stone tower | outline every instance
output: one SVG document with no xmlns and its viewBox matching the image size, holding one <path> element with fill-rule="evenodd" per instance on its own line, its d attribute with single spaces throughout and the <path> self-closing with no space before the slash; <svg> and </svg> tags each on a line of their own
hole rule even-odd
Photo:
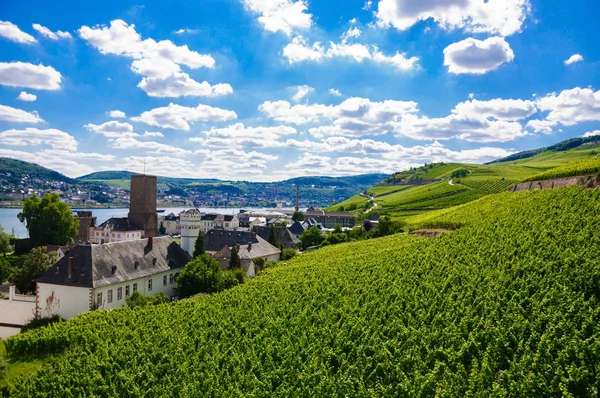
<svg viewBox="0 0 600 398">
<path fill-rule="evenodd" d="M 157 216 L 157 177 L 145 175 L 132 175 L 130 187 L 130 210 L 128 216 L 129 223 L 144 230 L 144 238 L 157 236 L 158 225 Z"/>
</svg>

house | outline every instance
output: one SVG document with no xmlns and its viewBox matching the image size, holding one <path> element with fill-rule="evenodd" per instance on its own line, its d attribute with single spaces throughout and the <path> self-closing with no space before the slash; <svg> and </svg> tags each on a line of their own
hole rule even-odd
<svg viewBox="0 0 600 398">
<path fill-rule="evenodd" d="M 265 263 L 271 261 L 279 261 L 281 253 L 279 249 L 276 248 L 260 237 L 255 235 L 255 239 L 245 244 L 238 244 L 239 248 L 238 254 L 240 258 L 242 269 L 244 269 L 248 277 L 253 278 L 258 270 L 256 262 L 257 259 L 262 259 Z M 231 258 L 232 246 L 225 246 L 212 256 L 219 261 L 221 269 L 228 269 Z"/>
<path fill-rule="evenodd" d="M 207 232 L 204 237 L 205 249 L 208 254 L 213 254 L 225 247 L 231 247 L 234 241 L 239 245 L 246 245 L 249 243 L 255 244 L 259 242 L 256 233 L 250 231 L 214 229 Z"/>
<path fill-rule="evenodd" d="M 159 225 L 159 232 L 161 227 L 165 228 L 164 229 L 164 234 L 169 235 L 177 235 L 181 233 L 180 220 L 180 216 L 173 213 L 167 214 L 169 215 L 159 217 L 158 221 Z"/>
<path fill-rule="evenodd" d="M 283 226 L 274 226 L 274 230 L 276 235 L 278 244 L 286 248 L 291 248 L 298 249 L 301 243 L 298 237 L 293 234 L 289 229 Z M 263 239 L 268 241 L 268 239 L 270 232 L 270 227 L 264 226 L 254 226 L 252 230 L 254 232 Z"/>
<path fill-rule="evenodd" d="M 317 210 L 313 207 L 310 207 L 314 210 L 308 210 L 305 214 L 306 218 L 314 218 L 317 222 L 321 224 L 326 228 L 333 228 L 337 225 L 352 228 L 355 224 L 355 217 L 353 214 L 345 212 L 326 212 L 322 210 Z"/>
<path fill-rule="evenodd" d="M 79 245 L 69 251 L 66 256 L 55 263 L 49 270 L 36 280 L 37 285 L 36 296 L 36 317 L 44 317 L 58 315 L 66 319 L 94 309 L 108 309 L 119 308 L 125 304 L 125 299 L 136 291 L 145 296 L 155 295 L 162 292 L 169 296 L 176 295 L 176 276 L 192 258 L 169 236 L 156 238 L 141 239 L 95 245 Z"/>
<path fill-rule="evenodd" d="M 215 228 L 230 229 L 239 228 L 240 225 L 239 220 L 236 215 L 226 215 L 214 213 L 205 214 L 200 212 L 198 209 L 191 209 L 180 213 L 181 245 L 189 254 L 193 254 L 194 245 L 199 233 L 203 233 L 205 234 L 210 230 Z"/>
<path fill-rule="evenodd" d="M 91 227 L 90 232 L 90 239 L 92 243 L 98 244 L 118 242 L 127 241 L 137 239 L 142 239 L 144 236 L 144 229 L 131 224 L 128 218 L 119 218 L 113 217 L 96 227 Z"/>
<path fill-rule="evenodd" d="M 324 228 L 323 225 L 322 225 L 313 218 L 306 218 L 303 224 L 305 227 L 305 229 L 309 229 L 313 227 L 316 227 L 321 230 Z"/>
<path fill-rule="evenodd" d="M 46 253 L 49 254 L 56 254 L 57 256 L 57 260 L 59 260 L 65 256 L 68 251 L 75 247 L 75 245 L 68 245 L 64 246 L 54 245 L 47 245 L 46 248 Z"/>
<path fill-rule="evenodd" d="M 299 221 L 295 221 L 294 223 L 287 227 L 287 228 L 290 232 L 292 234 L 297 238 L 299 239 L 302 234 L 307 228 L 306 224 Z"/>
</svg>

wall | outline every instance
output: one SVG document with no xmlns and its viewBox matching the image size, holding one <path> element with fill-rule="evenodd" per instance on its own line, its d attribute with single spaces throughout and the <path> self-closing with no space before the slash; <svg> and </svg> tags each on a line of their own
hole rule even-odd
<svg viewBox="0 0 600 398">
<path fill-rule="evenodd" d="M 518 184 L 509 188 L 509 192 L 516 192 L 528 190 L 534 190 L 558 188 L 573 186 L 586 186 L 591 188 L 600 186 L 600 178 L 596 178 L 591 176 L 577 176 L 573 177 L 569 177 L 540 181 L 529 182 Z"/>
<path fill-rule="evenodd" d="M 26 296 L 22 298 L 17 295 L 12 300 L 8 299 L 0 299 L 0 324 L 9 325 L 15 325 L 22 326 L 35 317 L 35 296 Z"/>
<path fill-rule="evenodd" d="M 89 288 L 66 286 L 38 283 L 37 285 L 38 313 L 40 317 L 45 317 L 57 314 L 65 319 L 69 319 L 83 312 L 89 311 L 90 307 L 93 289 Z"/>
</svg>

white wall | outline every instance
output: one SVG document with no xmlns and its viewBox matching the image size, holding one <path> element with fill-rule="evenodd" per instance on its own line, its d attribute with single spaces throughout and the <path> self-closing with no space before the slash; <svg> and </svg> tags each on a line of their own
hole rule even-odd
<svg viewBox="0 0 600 398">
<path fill-rule="evenodd" d="M 35 301 L 31 302 L 2 299 L 0 301 L 0 323 L 15 325 L 25 325 L 27 322 L 35 317 Z"/>
<path fill-rule="evenodd" d="M 37 283 L 38 312 L 40 317 L 47 317 L 56 314 L 65 319 L 71 318 L 83 312 L 89 311 L 91 295 L 94 289 L 87 288 L 66 286 L 41 283 Z"/>
</svg>

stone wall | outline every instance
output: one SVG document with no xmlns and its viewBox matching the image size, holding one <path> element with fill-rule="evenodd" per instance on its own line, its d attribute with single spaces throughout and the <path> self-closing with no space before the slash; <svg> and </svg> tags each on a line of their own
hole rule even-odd
<svg viewBox="0 0 600 398">
<path fill-rule="evenodd" d="M 509 188 L 509 192 L 516 192 L 530 190 L 550 189 L 567 187 L 572 186 L 585 186 L 589 188 L 600 187 L 600 178 L 598 177 L 586 175 L 588 176 L 577 176 L 560 178 L 548 180 L 527 182 L 515 185 Z"/>
</svg>

